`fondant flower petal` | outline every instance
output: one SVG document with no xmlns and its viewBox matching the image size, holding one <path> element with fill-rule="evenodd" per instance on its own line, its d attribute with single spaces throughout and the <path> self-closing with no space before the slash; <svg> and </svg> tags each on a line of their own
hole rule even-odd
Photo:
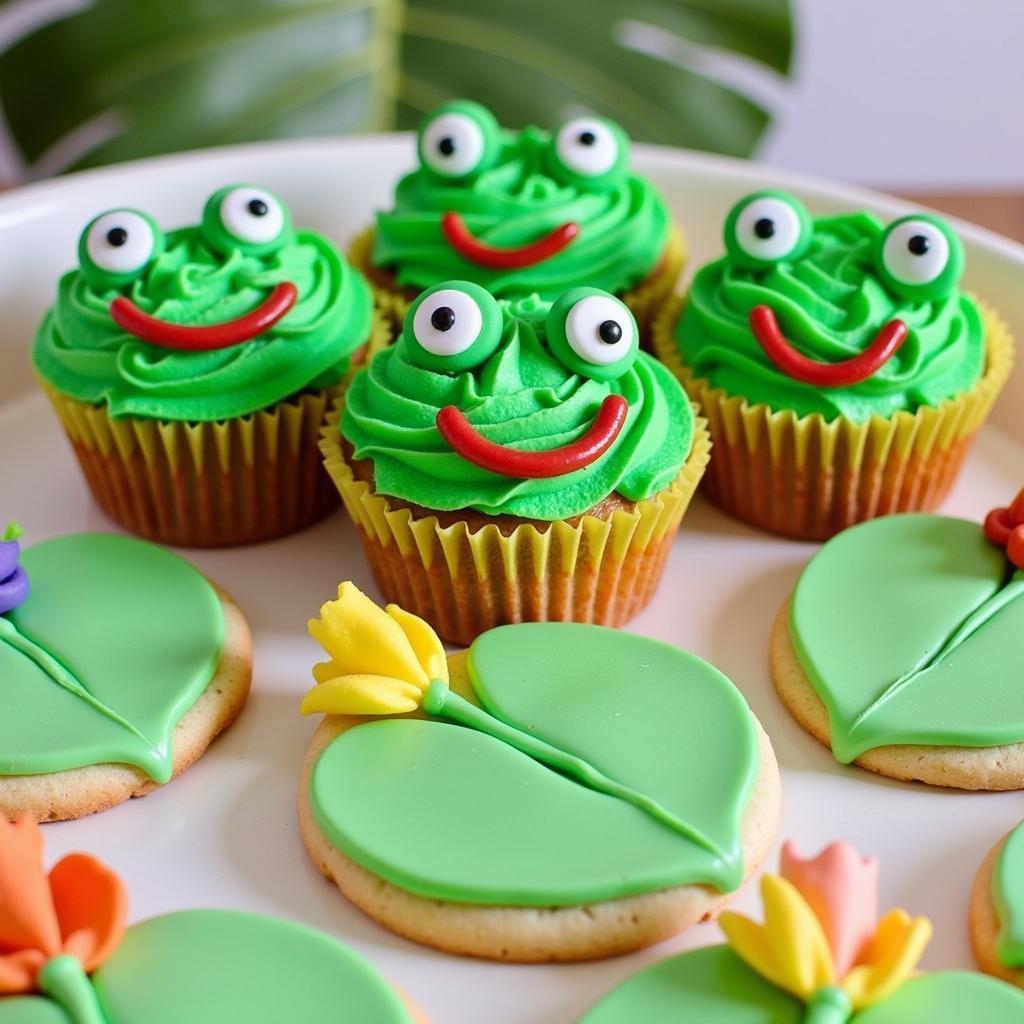
<svg viewBox="0 0 1024 1024">
<path fill-rule="evenodd" d="M 306 694 L 300 708 L 302 715 L 317 714 L 380 715 L 403 714 L 416 710 L 422 697 L 421 687 L 394 677 L 364 674 L 360 675 L 350 674 L 323 681 Z"/>
<path fill-rule="evenodd" d="M 449 680 L 447 659 L 442 642 L 430 625 L 421 618 L 406 611 L 396 604 L 388 604 L 385 609 L 388 615 L 396 621 L 402 629 L 416 653 L 417 660 L 430 680 L 437 679 L 447 683 Z"/>
<path fill-rule="evenodd" d="M 36 990 L 36 979 L 39 971 L 47 959 L 40 951 L 33 949 L 25 949 L 0 956 L 0 996 L 20 994 Z"/>
<path fill-rule="evenodd" d="M 26 816 L 13 824 L 0 814 L 0 950 L 10 953 L 25 949 L 37 950 L 46 957 L 57 955 L 61 949 L 61 935 L 42 861 L 42 834 L 36 822 Z"/>
<path fill-rule="evenodd" d="M 76 957 L 87 973 L 99 966 L 119 944 L 126 928 L 128 909 L 128 894 L 119 877 L 94 857 L 78 853 L 65 857 L 51 871 L 49 878 L 53 901 L 63 941 L 63 951 Z"/>
<path fill-rule="evenodd" d="M 417 659 L 415 650 L 399 624 L 350 582 L 339 585 L 338 598 L 321 606 L 319 619 L 309 620 L 309 631 L 336 664 L 343 674 L 392 676 L 425 687 L 430 680 Z"/>
<path fill-rule="evenodd" d="M 857 961 L 858 956 L 875 933 L 877 922 L 877 901 L 879 862 L 874 858 L 864 858 L 848 843 L 832 843 L 813 858 L 801 858 L 793 843 L 788 842 L 783 846 L 781 858 L 781 874 L 799 890 L 821 923 L 831 950 L 837 976 L 843 977 Z"/>
<path fill-rule="evenodd" d="M 835 972 L 831 955 L 821 924 L 796 887 L 783 878 L 767 875 L 762 880 L 761 890 L 765 908 L 765 923 L 759 926 L 737 914 L 727 913 L 720 916 L 719 923 L 734 951 L 755 970 L 774 984 L 805 1000 L 821 987 L 834 984 Z"/>
<path fill-rule="evenodd" d="M 860 1009 L 881 1001 L 888 997 L 913 974 L 932 935 L 932 924 L 927 918 L 920 917 L 912 920 L 905 911 L 897 909 L 885 915 L 864 954 L 862 964 L 856 967 L 843 979 L 842 986 L 848 993 L 855 1009 Z"/>
</svg>

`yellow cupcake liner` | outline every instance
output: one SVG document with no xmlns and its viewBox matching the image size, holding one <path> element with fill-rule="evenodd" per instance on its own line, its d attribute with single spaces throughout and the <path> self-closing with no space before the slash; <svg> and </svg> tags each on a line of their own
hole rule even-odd
<svg viewBox="0 0 1024 1024">
<path fill-rule="evenodd" d="M 932 510 L 944 499 L 958 474 L 971 443 L 1010 374 L 1014 358 L 1014 343 L 1007 324 L 994 310 L 980 303 L 986 338 L 986 370 L 969 391 L 934 406 L 884 417 L 876 415 L 859 424 L 842 416 L 828 423 L 819 413 L 802 417 L 790 410 L 774 411 L 765 404 L 751 405 L 698 377 L 683 362 L 673 333 L 686 300 L 677 296 L 656 318 L 653 335 L 655 355 L 672 370 L 706 417 L 715 452 L 704 481 L 705 492 L 729 514 L 763 529 L 801 539 L 823 540 L 858 522 L 886 514 Z"/>
<path fill-rule="evenodd" d="M 646 338 L 653 327 L 654 319 L 664 304 L 671 296 L 684 267 L 687 251 L 685 238 L 680 227 L 672 223 L 661 262 L 640 284 L 622 294 L 621 298 L 634 314 L 642 338 Z M 354 238 L 350 244 L 347 255 L 348 261 L 366 277 L 374 291 L 378 309 L 391 320 L 395 331 L 400 331 L 405 317 L 412 300 L 396 285 L 390 272 L 373 264 L 372 257 L 376 229 L 370 226 Z"/>
<path fill-rule="evenodd" d="M 692 450 L 676 479 L 666 488 L 627 511 L 618 508 L 609 515 L 587 514 L 539 527 L 533 522 L 503 516 L 476 529 L 463 520 L 443 526 L 436 515 L 416 515 L 407 507 L 393 505 L 365 481 L 357 480 L 345 456 L 338 426 L 341 402 L 328 417 L 320 439 L 324 462 L 359 533 L 376 581 L 386 599 L 424 618 L 448 641 L 465 645 L 493 626 L 524 621 L 575 621 L 620 626 L 640 611 L 653 596 L 679 525 L 710 459 L 710 440 L 703 420 L 697 419 Z M 473 512 L 467 514 L 478 524 L 483 516 Z"/>
<path fill-rule="evenodd" d="M 184 546 L 209 547 L 252 543 L 278 537 L 310 525 L 337 506 L 337 495 L 322 467 L 317 442 L 328 410 L 344 390 L 347 380 L 334 387 L 308 390 L 250 415 L 217 422 L 179 422 L 130 416 L 113 419 L 105 406 L 78 401 L 41 382 L 65 430 L 95 500 L 106 513 L 127 530 L 156 542 Z M 376 312 L 366 357 L 386 345 L 391 335 L 387 321 Z"/>
</svg>

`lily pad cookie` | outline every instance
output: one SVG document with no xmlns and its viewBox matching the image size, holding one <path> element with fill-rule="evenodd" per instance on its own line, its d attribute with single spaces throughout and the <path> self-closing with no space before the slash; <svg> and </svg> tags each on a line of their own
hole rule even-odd
<svg viewBox="0 0 1024 1024">
<path fill-rule="evenodd" d="M 0 1024 L 224 1024 L 230 1020 L 252 1024 L 279 1024 L 283 1021 L 357 1021 L 361 1024 L 426 1024 L 425 1018 L 387 983 L 363 957 L 328 936 L 290 922 L 247 913 L 222 910 L 185 911 L 159 916 L 127 927 L 128 897 L 121 880 L 101 862 L 84 853 L 70 853 L 45 874 L 42 858 L 42 835 L 28 818 L 12 824 L 0 817 Z"/>
<path fill-rule="evenodd" d="M 622 626 L 649 602 L 660 580 L 671 546 L 709 457 L 707 433 L 678 382 L 665 367 L 639 348 L 638 327 L 629 309 L 616 297 L 589 286 L 569 290 L 551 304 L 536 297 L 502 302 L 471 281 L 449 281 L 425 291 L 410 308 L 400 337 L 354 376 L 338 414 L 330 417 L 321 441 L 326 467 L 339 489 L 384 595 L 424 618 L 448 640 L 465 645 L 486 628 L 511 622 L 562 620 Z"/>
<path fill-rule="evenodd" d="M 985 525 L 959 519 L 920 514 L 888 517 L 852 528 L 831 540 L 811 559 L 776 622 L 771 647 L 772 673 L 777 691 L 798 722 L 833 751 L 836 758 L 894 778 L 973 790 L 1024 789 L 1024 699 L 1019 658 L 1024 612 L 1024 492 L 1010 507 L 992 512 Z"/>
<path fill-rule="evenodd" d="M 1024 822 L 1001 840 L 989 853 L 979 868 L 974 884 L 969 919 L 972 944 L 977 961 L 983 971 L 1024 988 Z"/>
<path fill-rule="evenodd" d="M 669 295 L 682 267 L 684 252 L 681 231 L 673 225 L 666 204 L 653 183 L 629 171 L 630 141 L 619 125 L 604 118 L 585 115 L 571 118 L 552 132 L 532 126 L 516 131 L 502 129 L 487 108 L 465 99 L 444 103 L 425 116 L 417 136 L 418 166 L 396 184 L 393 208 L 378 213 L 375 226 L 354 242 L 350 256 L 374 284 L 378 300 L 400 326 L 410 302 L 423 290 L 449 279 L 469 280 L 506 299 L 536 294 L 550 301 L 572 287 L 593 286 L 618 295 L 633 311 L 643 332 L 658 305 Z"/>
<path fill-rule="evenodd" d="M 865 211 L 813 218 L 798 198 L 779 191 L 759 191 L 739 199 L 723 222 L 724 255 L 700 268 L 681 307 L 666 309 L 655 328 L 655 351 L 675 372 L 708 418 L 716 453 L 707 484 L 710 495 L 729 513 L 768 530 L 809 539 L 824 539 L 853 524 L 882 514 L 933 509 L 948 492 L 972 441 L 1010 372 L 1014 343 L 1003 320 L 959 286 L 966 262 L 962 244 L 950 225 L 932 214 L 914 213 L 886 224 Z"/>
<path fill-rule="evenodd" d="M 657 963 L 624 982 L 581 1018 L 580 1024 L 675 1024 L 682 1020 L 710 1024 L 960 1024 L 971 1019 L 990 1024 L 1012 1024 L 1024 1018 L 1024 995 L 1000 981 L 970 972 L 915 973 L 932 931 L 930 921 L 893 909 L 879 919 L 877 912 L 878 861 L 862 859 L 850 845 L 837 842 L 812 859 L 800 858 L 790 843 L 783 849 L 781 874 L 763 877 L 764 922 L 760 924 L 728 911 L 719 920 L 729 944 L 703 948 Z"/>
<path fill-rule="evenodd" d="M 104 511 L 130 531 L 166 543 L 204 546 L 249 543 L 278 536 L 309 524 L 332 508 L 332 492 L 317 463 L 317 436 L 325 411 L 352 365 L 363 359 L 369 347 L 386 342 L 387 331 L 375 316 L 370 288 L 327 238 L 315 232 L 293 228 L 288 208 L 272 193 L 247 184 L 221 188 L 207 199 L 200 223 L 165 233 L 147 213 L 123 207 L 96 216 L 80 234 L 78 266 L 60 278 L 56 299 L 38 328 L 32 352 L 35 368 L 63 424 L 93 495 Z"/>
<path fill-rule="evenodd" d="M 303 702 L 304 713 L 326 713 L 308 752 L 298 796 L 302 836 L 315 862 L 352 902 L 382 925 L 417 941 L 459 954 L 514 961 L 580 960 L 622 953 L 653 943 L 716 915 L 768 852 L 779 818 L 779 776 L 770 743 L 734 686 L 716 669 L 690 654 L 645 638 L 585 624 L 545 623 L 499 627 L 480 636 L 466 653 L 446 659 L 441 642 L 426 623 L 393 605 L 380 609 L 348 582 L 309 626 L 330 659 L 313 670 L 318 683 Z"/>
<path fill-rule="evenodd" d="M 247 621 L 230 597 L 177 555 L 141 540 L 106 534 L 80 534 L 56 538 L 21 550 L 16 539 L 0 544 L 0 675 L 4 713 L 0 717 L 0 818 L 26 814 L 43 821 L 79 817 L 148 793 L 192 765 L 240 712 L 248 693 L 251 675 L 251 640 Z"/>
</svg>

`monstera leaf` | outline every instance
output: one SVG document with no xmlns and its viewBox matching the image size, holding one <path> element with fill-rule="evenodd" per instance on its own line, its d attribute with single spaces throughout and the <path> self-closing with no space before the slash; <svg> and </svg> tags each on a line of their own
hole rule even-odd
<svg viewBox="0 0 1024 1024">
<path fill-rule="evenodd" d="M 575 905 L 686 884 L 707 883 L 727 892 L 739 887 L 744 871 L 740 826 L 760 763 L 755 722 L 740 694 L 715 668 L 679 649 L 640 637 L 594 626 L 548 623 L 497 628 L 477 639 L 469 652 L 468 675 L 483 708 L 507 727 L 582 761 L 642 800 L 624 799 L 548 767 L 510 744 L 470 728 L 433 720 L 391 719 L 357 725 L 336 738 L 321 755 L 312 775 L 310 798 L 321 829 L 338 848 L 387 880 L 424 897 L 494 905 Z M 653 803 L 665 813 L 655 817 L 642 808 Z"/>
<path fill-rule="evenodd" d="M 333 939 L 286 922 L 250 914 L 225 911 L 186 911 L 152 919 L 129 928 L 120 946 L 91 978 L 106 1024 L 223 1024 L 232 1020 L 258 1024 L 335 1019 L 370 1024 L 410 1024 L 411 1018 L 396 993 L 363 959 Z M 74 991 L 68 991 L 66 1000 L 38 996 L 0 997 L 0 1024 L 85 1024 L 98 1018 L 66 1013 L 59 1002 L 75 1006 Z M 88 985 L 83 976 L 76 979 L 77 985 Z"/>
<path fill-rule="evenodd" d="M 223 651 L 223 612 L 215 590 L 192 566 L 171 552 L 132 538 L 100 534 L 66 536 L 27 548 L 20 560 L 32 586 L 27 600 L 7 617 L 0 617 L 0 678 L 3 682 L 3 712 L 0 716 L 0 771 L 6 774 L 39 774 L 99 763 L 121 762 L 136 765 L 157 781 L 166 782 L 172 772 L 171 732 L 213 678 Z"/>
<path fill-rule="evenodd" d="M 943 972 L 915 977 L 901 986 L 893 995 L 859 1012 L 847 1015 L 812 1014 L 800 1001 L 757 975 L 727 946 L 714 946 L 665 960 L 633 976 L 585 1014 L 579 1024 L 678 1024 L 681 1020 L 706 1024 L 804 1024 L 813 1020 L 822 1024 L 961 1024 L 972 1019 L 990 1024 L 1011 1024 L 1024 1018 L 1024 994 L 1006 984 L 983 975 L 960 972 Z"/>
<path fill-rule="evenodd" d="M 1024 573 L 1011 577 L 1004 552 L 987 541 L 978 523 L 936 516 L 912 515 L 882 518 L 847 531 L 826 544 L 806 568 L 795 590 L 791 621 L 794 640 L 804 668 L 829 711 L 832 747 L 838 759 L 848 763 L 869 749 L 894 744 L 987 746 L 1024 741 L 1024 699 L 1018 658 L 1007 655 L 1018 650 L 1024 627 Z"/>
<path fill-rule="evenodd" d="M 734 66 L 745 62 L 764 78 L 788 71 L 791 45 L 789 0 L 729 0 L 713 4 L 679 0 L 649 0 L 625 7 L 617 0 L 578 0 L 556 4 L 541 0 L 376 0 L 370 3 L 341 0 L 198 0 L 95 0 L 88 4 L 40 4 L 31 31 L 0 57 L 0 98 L 27 172 L 34 175 L 187 148 L 265 138 L 414 126 L 425 110 L 454 95 L 468 95 L 489 105 L 504 124 L 549 124 L 582 107 L 618 120 L 635 139 L 743 155 L 750 152 L 768 121 L 768 113 L 744 94 Z"/>
</svg>

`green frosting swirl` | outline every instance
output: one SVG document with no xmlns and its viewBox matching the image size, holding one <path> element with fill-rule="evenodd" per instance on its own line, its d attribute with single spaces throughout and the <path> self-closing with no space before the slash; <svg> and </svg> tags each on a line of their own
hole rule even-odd
<svg viewBox="0 0 1024 1024">
<path fill-rule="evenodd" d="M 691 408 L 679 385 L 663 366 L 642 352 L 624 376 L 606 383 L 576 375 L 562 365 L 544 345 L 543 327 L 546 304 L 530 299 L 503 305 L 504 327 L 501 346 L 488 360 L 471 371 L 452 375 L 425 370 L 406 360 L 402 343 L 378 353 L 356 376 L 347 395 L 340 427 L 342 435 L 354 446 L 356 457 L 373 460 L 376 491 L 438 511 L 472 508 L 490 515 L 507 514 L 548 521 L 581 514 L 616 491 L 629 500 L 644 500 L 667 486 L 677 476 L 691 448 L 694 424 Z M 558 477 L 537 480 L 506 477 L 472 465 L 451 449 L 434 424 L 439 408 L 456 405 L 487 440 L 531 451 L 548 450 L 572 443 L 589 429 L 606 395 L 622 394 L 630 403 L 626 423 L 611 449 L 589 467 Z"/>
<path fill-rule="evenodd" d="M 703 267 L 696 276 L 675 335 L 683 358 L 696 375 L 729 393 L 776 410 L 793 410 L 800 416 L 819 412 L 828 420 L 843 416 L 856 421 L 937 404 L 969 389 L 982 376 L 986 341 L 980 313 L 973 299 L 959 291 L 940 301 L 908 301 L 890 292 L 877 272 L 872 251 L 883 225 L 871 214 L 859 213 L 815 220 L 812 243 L 803 257 L 762 270 L 743 269 L 724 257 Z M 822 361 L 837 362 L 858 354 L 870 345 L 880 328 L 892 318 L 903 319 L 910 331 L 907 339 L 892 359 L 870 378 L 850 387 L 820 388 L 791 379 L 772 363 L 748 327 L 749 310 L 763 303 L 773 308 L 785 337 L 803 354 Z"/>
<path fill-rule="evenodd" d="M 257 256 L 236 251 L 221 259 L 204 243 L 199 227 L 188 227 L 169 233 L 166 250 L 155 258 L 142 276 L 122 291 L 95 292 L 79 269 L 66 273 L 59 283 L 57 300 L 45 316 L 34 342 L 33 359 L 39 374 L 59 391 L 80 401 L 107 405 L 111 417 L 136 416 L 169 420 L 210 421 L 245 415 L 269 406 L 303 389 L 337 383 L 348 367 L 350 356 L 370 335 L 373 302 L 367 283 L 343 260 L 328 239 L 311 232 L 297 232 L 292 240 L 273 253 Z M 109 303 L 122 292 L 146 313 L 174 323 L 199 325 L 220 322 L 244 315 L 265 299 L 276 284 L 290 280 L 298 290 L 298 300 L 282 320 L 258 337 L 233 347 L 207 352 L 172 351 L 140 340 L 118 328 L 109 315 Z"/>
<path fill-rule="evenodd" d="M 652 183 L 631 174 L 609 190 L 589 189 L 554 178 L 547 157 L 552 137 L 541 129 L 529 127 L 518 133 L 506 133 L 498 162 L 468 183 L 452 183 L 420 168 L 402 178 L 396 189 L 394 210 L 378 213 L 373 255 L 374 265 L 393 268 L 398 285 L 421 290 L 448 279 L 473 280 L 500 298 L 535 293 L 550 301 L 571 287 L 586 285 L 617 293 L 632 287 L 653 271 L 660 262 L 669 234 L 670 218 L 663 201 Z M 504 248 L 528 245 L 568 221 L 580 225 L 580 234 L 559 254 L 521 269 L 490 269 L 464 259 L 448 243 L 441 230 L 441 216 L 448 211 L 458 212 L 478 240 Z"/>
</svg>

